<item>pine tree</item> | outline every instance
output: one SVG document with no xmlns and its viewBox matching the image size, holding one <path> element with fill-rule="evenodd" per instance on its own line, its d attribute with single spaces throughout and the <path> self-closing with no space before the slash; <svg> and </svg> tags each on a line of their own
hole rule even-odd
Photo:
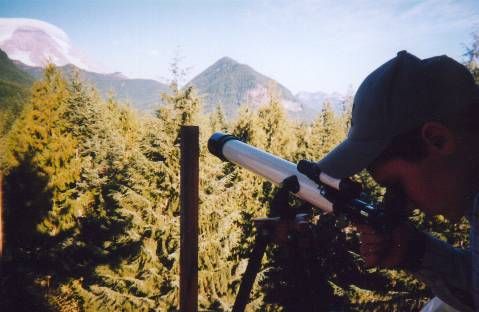
<svg viewBox="0 0 479 312">
<path fill-rule="evenodd" d="M 168 170 L 164 163 L 149 159 L 150 152 L 155 146 L 145 149 L 143 144 L 152 133 L 140 128 L 139 118 L 126 108 L 122 108 L 112 99 L 104 103 L 95 95 L 85 89 L 81 82 L 73 80 L 69 87 L 52 67 L 33 94 L 32 103 L 15 126 L 10 139 L 8 177 L 9 187 L 16 186 L 15 181 L 28 181 L 28 192 L 17 193 L 10 191 L 8 205 L 9 210 L 28 213 L 30 218 L 14 218 L 31 233 L 26 233 L 25 240 L 19 237 L 15 252 L 25 255 L 23 250 L 36 250 L 35 261 L 26 262 L 27 270 L 42 274 L 49 273 L 63 293 L 57 296 L 47 295 L 51 302 L 67 294 L 69 300 L 81 302 L 84 310 L 97 310 L 106 307 L 110 310 L 166 310 L 176 306 L 176 257 L 178 231 L 177 224 L 168 215 L 166 210 L 168 198 L 158 191 L 164 183 L 163 177 Z M 38 227 L 40 235 L 46 231 L 49 236 L 42 239 L 42 245 L 37 241 L 31 241 L 37 220 L 31 218 L 33 212 L 19 209 L 31 206 L 32 200 L 46 215 Z M 60 178 L 71 172 L 70 167 L 77 170 L 66 186 Z M 58 140 L 70 152 L 56 157 Z M 57 206 L 44 204 L 58 202 L 58 198 L 64 200 Z M 75 143 L 75 148 L 68 149 L 70 145 L 69 140 Z M 21 138 L 21 143 L 12 144 Z"/>
<path fill-rule="evenodd" d="M 342 141 L 345 137 L 344 129 L 340 123 L 341 119 L 337 116 L 329 102 L 324 102 L 322 110 L 320 115 L 321 125 L 321 134 L 318 136 L 321 138 L 320 145 L 320 158 L 324 157 L 328 153 Z"/>
<path fill-rule="evenodd" d="M 76 239 L 88 246 L 86 251 L 94 261 L 91 275 L 94 279 L 83 276 L 84 282 L 74 281 L 68 284 L 84 302 L 84 309 L 95 310 L 107 306 L 112 310 L 126 309 L 133 310 L 169 309 L 176 302 L 173 284 L 175 279 L 174 259 L 169 251 L 176 251 L 177 243 L 170 241 L 170 237 L 176 237 L 178 233 L 171 219 L 165 212 L 165 200 L 158 191 L 163 181 L 161 178 L 167 169 L 162 162 L 148 158 L 150 152 L 144 149 L 144 143 L 151 135 L 152 128 L 141 129 L 139 122 L 139 118 L 128 109 L 120 107 L 112 99 L 101 105 L 93 98 L 82 100 L 84 94 L 81 87 L 75 93 L 77 101 L 72 101 L 72 113 L 70 117 L 73 125 L 72 131 L 79 133 L 84 132 L 81 152 L 86 162 L 80 185 L 85 186 L 79 198 L 85 198 L 86 210 L 80 222 L 80 231 Z"/>
<path fill-rule="evenodd" d="M 295 139 L 291 134 L 291 130 L 292 126 L 286 116 L 286 113 L 281 103 L 276 97 L 271 95 L 267 104 L 259 109 L 257 122 L 264 140 L 262 144 L 259 147 L 263 148 L 269 152 L 276 155 L 291 159 L 291 155 L 295 145 L 296 145 Z"/>
<path fill-rule="evenodd" d="M 71 186 L 79 176 L 80 170 L 80 162 L 77 156 L 77 142 L 68 131 L 63 116 L 68 98 L 68 91 L 67 86 L 61 76 L 52 65 L 46 67 L 44 80 L 34 84 L 31 99 L 22 115 L 11 130 L 7 143 L 6 163 L 7 167 L 7 185 L 16 185 L 13 189 L 7 191 L 7 203 L 15 206 L 10 213 L 12 219 L 7 221 L 12 230 L 17 231 L 19 226 L 25 234 L 13 235 L 19 245 L 28 244 L 29 236 L 33 232 L 53 236 L 74 226 L 74 213 L 72 209 L 72 198 Z M 27 205 L 22 208 L 16 205 L 21 202 Z M 29 201 L 24 201 L 26 194 L 30 194 Z"/>
<path fill-rule="evenodd" d="M 312 139 L 311 130 L 311 126 L 304 122 L 300 122 L 302 123 L 297 123 L 293 124 L 294 134 L 295 139 L 296 137 L 296 145 L 295 150 L 292 156 L 292 162 L 297 163 L 301 160 L 317 160 L 313 156 Z"/>
<path fill-rule="evenodd" d="M 218 131 L 225 132 L 227 129 L 227 124 L 225 115 L 222 107 L 219 103 L 215 108 L 215 109 L 210 115 L 210 128 L 214 131 Z"/>
<path fill-rule="evenodd" d="M 26 104 L 24 110 L 6 137 L 2 168 L 5 173 L 5 196 L 7 251 L 13 262 L 4 262 L 9 269 L 4 281 L 6 286 L 2 292 L 2 298 L 7 298 L 3 305 L 29 309 L 34 307 L 41 308 L 42 297 L 34 290 L 33 279 L 39 274 L 50 274 L 56 267 L 47 260 L 54 255 L 49 252 L 59 237 L 67 235 L 75 227 L 74 194 L 72 187 L 79 176 L 81 163 L 77 154 L 78 143 L 68 131 L 63 117 L 66 109 L 69 93 L 65 82 L 53 66 L 49 65 L 45 70 L 44 79 L 34 84 L 31 91 L 32 96 Z M 33 299 L 28 302 L 22 301 L 21 296 L 28 296 Z M 7 293 L 14 289 L 15 293 Z"/>
<path fill-rule="evenodd" d="M 468 67 L 475 79 L 477 84 L 479 81 L 479 33 L 475 33 L 471 36 L 473 37 L 472 43 L 468 48 L 467 46 L 465 55 L 467 59 L 464 65 Z"/>
</svg>

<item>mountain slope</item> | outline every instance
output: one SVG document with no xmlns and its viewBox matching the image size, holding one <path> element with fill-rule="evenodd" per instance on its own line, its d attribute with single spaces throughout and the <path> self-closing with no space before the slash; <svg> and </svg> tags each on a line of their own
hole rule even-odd
<svg viewBox="0 0 479 312">
<path fill-rule="evenodd" d="M 122 101 L 127 102 L 140 111 L 144 111 L 151 112 L 156 108 L 161 101 L 161 93 L 168 92 L 168 86 L 155 80 L 145 79 L 129 79 L 118 73 L 108 74 L 104 74 L 86 71 L 79 68 L 73 65 L 70 64 L 58 67 L 61 72 L 68 78 L 72 77 L 77 71 L 81 79 L 92 84 L 100 93 L 103 97 L 107 97 L 112 94 Z M 40 67 L 32 67 L 16 61 L 17 66 L 31 75 L 36 79 L 40 79 L 43 74 L 43 69 Z"/>
<path fill-rule="evenodd" d="M 33 79 L 30 75 L 23 71 L 19 69 L 3 50 L 0 49 L 0 81 L 12 83 L 17 84 L 21 86 L 26 86 L 30 85 L 33 81 Z"/>
<path fill-rule="evenodd" d="M 210 112 L 218 104 L 222 105 L 227 115 L 231 117 L 236 114 L 238 106 L 242 104 L 248 104 L 254 106 L 258 106 L 264 104 L 268 101 L 270 94 L 278 96 L 287 110 L 291 112 L 297 112 L 302 110 L 301 105 L 295 98 L 289 90 L 274 80 L 259 73 L 249 66 L 244 64 L 241 64 L 228 57 L 223 57 L 194 78 L 187 85 L 194 85 L 198 90 L 199 94 L 203 96 L 206 112 Z"/>
<path fill-rule="evenodd" d="M 3 136 L 21 111 L 24 103 L 29 93 L 29 88 L 33 81 L 31 76 L 17 68 L 4 51 L 0 50 L 0 136 Z"/>
</svg>

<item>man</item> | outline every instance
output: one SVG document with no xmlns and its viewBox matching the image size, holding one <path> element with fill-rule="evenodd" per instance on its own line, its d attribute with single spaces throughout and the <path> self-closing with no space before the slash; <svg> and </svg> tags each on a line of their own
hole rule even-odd
<svg viewBox="0 0 479 312">
<path fill-rule="evenodd" d="M 463 216 L 468 217 L 471 224 L 471 250 L 457 249 L 422 232 L 407 224 L 400 225 L 388 235 L 376 232 L 368 226 L 358 225 L 361 245 L 360 251 L 367 265 L 409 270 L 429 285 L 436 296 L 460 311 L 472 311 L 474 304 L 470 298 L 474 298 L 475 308 L 479 311 L 479 232 L 478 225 L 479 199 L 474 203 L 475 194 L 479 192 L 479 121 L 479 89 L 468 69 L 445 55 L 422 60 L 402 50 L 396 57 L 381 66 L 369 75 L 360 86 L 354 99 L 351 128 L 346 140 L 339 145 L 318 163 L 323 172 L 337 178 L 348 177 L 366 168 L 377 182 L 387 188 L 388 192 L 398 190 L 404 194 L 408 202 L 428 215 L 443 215 L 451 221 L 456 222 Z"/>
</svg>

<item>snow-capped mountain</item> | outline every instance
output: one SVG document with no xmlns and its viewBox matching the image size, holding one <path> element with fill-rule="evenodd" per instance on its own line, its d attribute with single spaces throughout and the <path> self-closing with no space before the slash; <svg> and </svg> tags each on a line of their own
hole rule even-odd
<svg viewBox="0 0 479 312">
<path fill-rule="evenodd" d="M 73 64 L 82 69 L 93 71 L 98 71 L 97 67 L 86 60 L 86 58 L 77 50 L 73 47 L 67 34 L 58 27 L 43 21 L 23 18 L 0 18 L 0 48 L 7 53 L 10 59 L 17 60 L 27 65 L 42 67 L 48 62 L 52 62 L 59 66 L 69 64 Z"/>
</svg>

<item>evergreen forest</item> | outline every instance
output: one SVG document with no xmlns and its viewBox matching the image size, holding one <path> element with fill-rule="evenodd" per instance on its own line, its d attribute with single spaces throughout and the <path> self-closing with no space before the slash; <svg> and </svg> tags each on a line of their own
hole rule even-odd
<svg viewBox="0 0 479 312">
<path fill-rule="evenodd" d="M 154 115 L 141 114 L 115 99 L 114 95 L 104 100 L 95 89 L 75 75 L 66 78 L 52 65 L 48 65 L 42 78 L 36 81 L 24 75 L 15 81 L 0 76 L 1 165 L 4 236 L 4 246 L 0 280 L 0 311 L 177 311 L 179 295 L 179 158 L 179 130 L 182 125 L 198 125 L 200 129 L 199 311 L 230 311 L 255 237 L 252 219 L 267 215 L 270 202 L 277 189 L 274 185 L 246 170 L 220 160 L 207 151 L 207 140 L 215 130 L 230 133 L 257 147 L 296 163 L 301 159 L 318 160 L 346 137 L 350 122 L 353 96 L 347 97 L 339 114 L 327 103 L 312 122 L 301 122 L 288 117 L 278 97 L 271 91 L 268 102 L 258 108 L 241 105 L 236 118 L 228 119 L 220 104 L 209 115 L 202 111 L 202 99 L 191 85 L 180 89 L 174 78 Z M 311 232 L 318 238 L 305 247 L 293 242 L 285 247 L 270 246 L 267 250 L 246 311 L 418 311 L 433 296 L 425 285 L 405 271 L 366 268 L 360 256 L 356 229 L 347 221 L 316 212 Z M 454 225 L 440 216 L 427 219 L 416 209 L 410 217 L 416 226 L 458 247 L 467 247 L 469 226 L 466 220 Z M 354 177 L 366 187 L 371 203 L 380 201 L 384 191 L 363 171 Z M 467 52 L 467 65 L 478 79 L 479 37 Z"/>
</svg>

